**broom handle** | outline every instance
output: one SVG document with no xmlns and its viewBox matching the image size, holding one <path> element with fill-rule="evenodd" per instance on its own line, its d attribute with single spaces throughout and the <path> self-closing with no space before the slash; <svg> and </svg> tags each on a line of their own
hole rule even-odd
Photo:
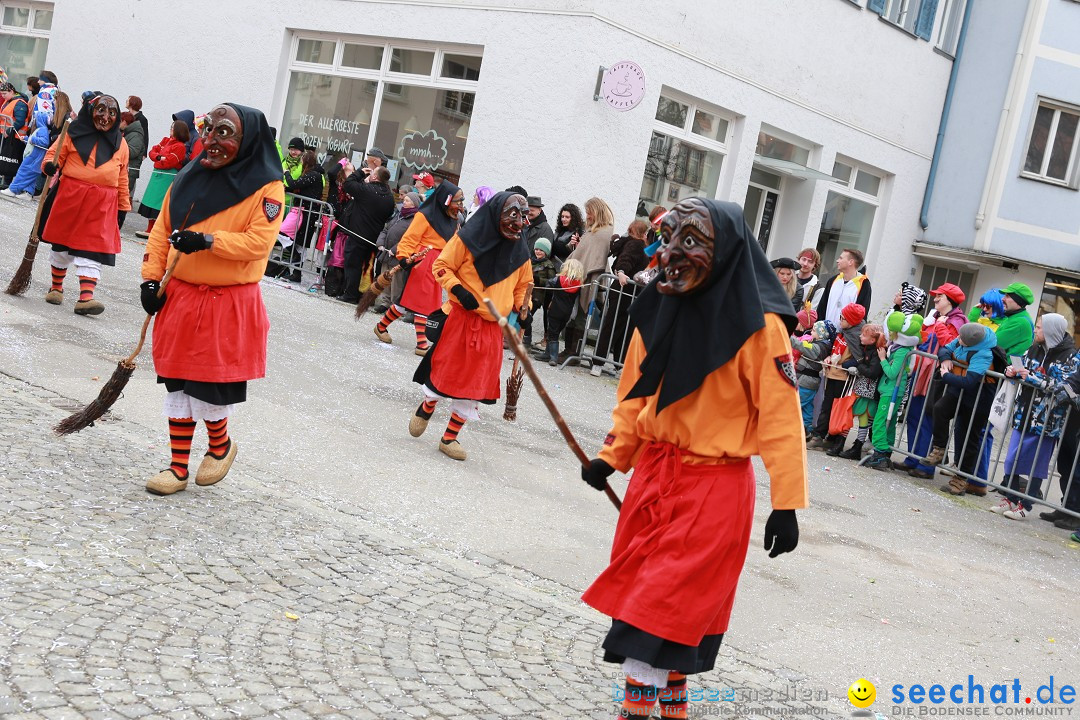
<svg viewBox="0 0 1080 720">
<path fill-rule="evenodd" d="M 153 316 L 148 314 L 145 319 L 141 329 L 139 341 L 137 346 L 134 351 L 124 362 L 125 365 L 132 365 L 135 359 L 140 353 L 145 341 L 146 334 L 150 323 Z M 171 278 L 174 270 L 182 254 L 178 251 L 169 265 L 157 292 L 157 297 L 160 298 L 164 293 L 166 286 Z"/>
<path fill-rule="evenodd" d="M 529 312 L 532 313 L 531 302 L 531 298 L 534 287 L 534 283 L 529 281 L 526 290 L 524 303 L 528 303 Z M 515 356 L 511 371 L 511 378 L 517 374 L 519 367 L 519 358 L 515 352 Z M 517 335 L 519 340 L 523 337 L 524 331 L 523 320 L 522 325 L 519 329 Z"/>
<path fill-rule="evenodd" d="M 571 450 L 584 468 L 590 467 L 591 461 L 574 437 L 572 432 L 545 389 L 528 356 L 505 318 L 500 315 L 493 302 L 488 298 L 484 298 L 484 302 L 491 314 L 497 321 L 512 350 L 520 361 L 521 365 L 533 384 Z M 622 502 L 609 484 L 605 484 L 605 493 L 617 510 L 621 509 Z"/>
<path fill-rule="evenodd" d="M 30 238 L 31 243 L 36 245 L 39 240 L 40 224 L 46 198 L 48 194 L 48 182 L 47 182 L 38 199 L 38 205 L 34 222 Z M 68 126 L 71 122 L 70 119 L 64 121 L 56 143 L 56 149 L 53 155 L 52 161 L 55 165 L 67 135 Z M 50 178 L 49 183 L 53 180 Z"/>
</svg>

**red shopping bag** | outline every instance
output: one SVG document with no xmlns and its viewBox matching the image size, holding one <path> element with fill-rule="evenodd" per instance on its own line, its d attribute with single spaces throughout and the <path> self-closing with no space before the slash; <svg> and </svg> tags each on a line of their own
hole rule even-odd
<svg viewBox="0 0 1080 720">
<path fill-rule="evenodd" d="M 854 424 L 853 411 L 853 406 L 858 397 L 852 392 L 852 384 L 850 380 L 845 386 L 845 394 L 833 401 L 830 414 L 829 429 L 830 435 L 846 435 Z"/>
</svg>

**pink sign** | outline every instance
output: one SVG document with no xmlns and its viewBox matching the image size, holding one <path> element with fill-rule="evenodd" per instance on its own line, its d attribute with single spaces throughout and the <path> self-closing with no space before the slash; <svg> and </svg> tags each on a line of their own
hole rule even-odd
<svg viewBox="0 0 1080 720">
<path fill-rule="evenodd" d="M 604 70 L 599 95 L 612 108 L 619 111 L 628 111 L 637 106 L 643 98 L 645 93 L 645 73 L 637 63 L 630 61 L 621 61 Z"/>
</svg>

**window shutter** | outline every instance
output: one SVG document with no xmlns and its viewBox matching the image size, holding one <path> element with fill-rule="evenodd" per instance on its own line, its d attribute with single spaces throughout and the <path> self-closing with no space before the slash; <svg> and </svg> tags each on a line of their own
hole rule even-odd
<svg viewBox="0 0 1080 720">
<path fill-rule="evenodd" d="M 938 0 L 922 0 L 920 7 L 915 29 L 915 33 L 919 38 L 929 41 L 932 36 Z"/>
<path fill-rule="evenodd" d="M 868 0 L 867 5 L 868 9 L 875 12 L 880 15 L 884 15 L 886 8 L 887 0 Z"/>
</svg>

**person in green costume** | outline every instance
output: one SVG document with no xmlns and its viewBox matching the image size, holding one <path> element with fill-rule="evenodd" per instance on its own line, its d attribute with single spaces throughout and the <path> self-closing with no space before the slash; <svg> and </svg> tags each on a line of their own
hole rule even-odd
<svg viewBox="0 0 1080 720">
<path fill-rule="evenodd" d="M 895 431 L 899 405 L 898 400 L 906 387 L 909 370 L 908 357 L 920 340 L 923 317 L 918 314 L 905 315 L 895 310 L 885 320 L 890 342 L 886 348 L 878 348 L 878 354 L 881 361 L 882 376 L 879 382 L 879 400 L 873 422 L 872 442 L 874 450 L 864 463 L 867 467 L 882 471 L 891 469 L 891 448 L 895 441 Z"/>
</svg>

